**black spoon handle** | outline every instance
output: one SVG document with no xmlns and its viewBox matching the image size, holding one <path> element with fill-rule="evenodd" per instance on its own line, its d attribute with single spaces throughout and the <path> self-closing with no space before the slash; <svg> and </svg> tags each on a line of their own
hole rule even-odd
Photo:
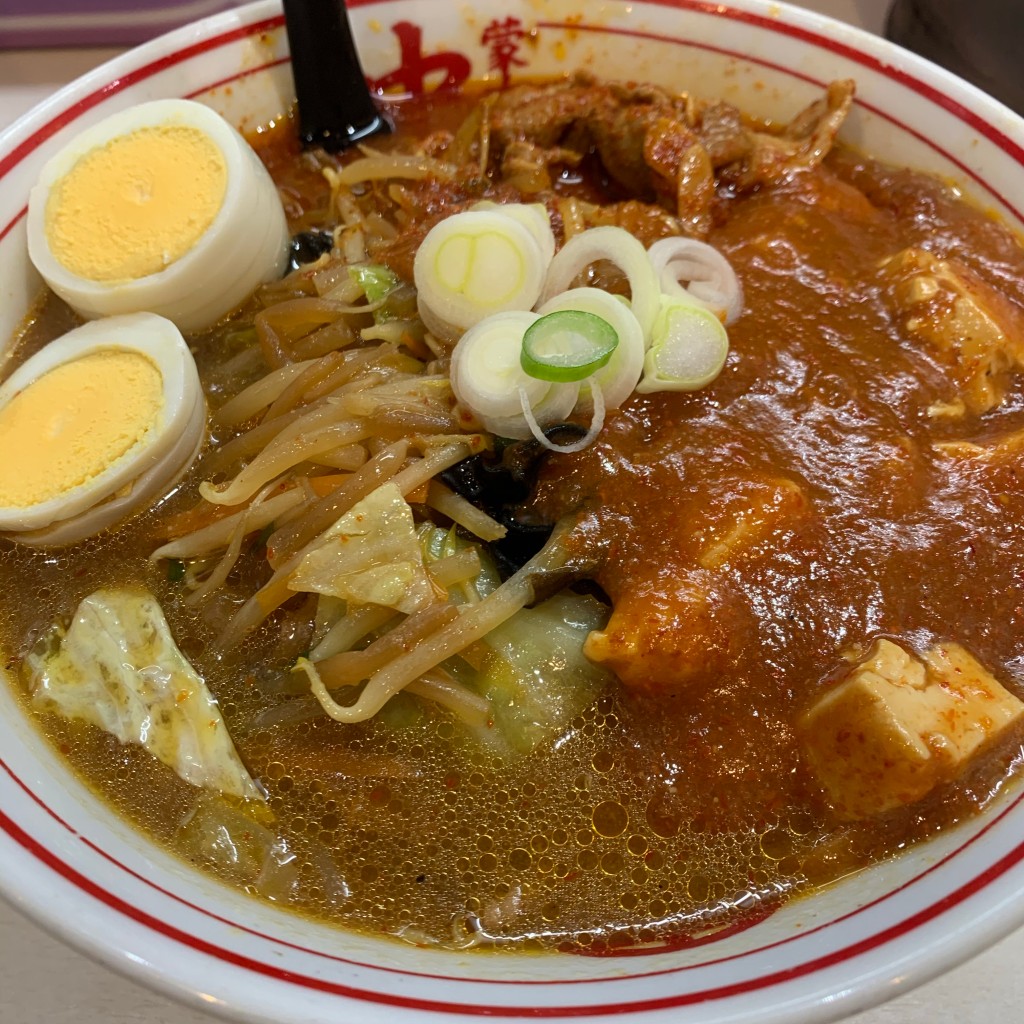
<svg viewBox="0 0 1024 1024">
<path fill-rule="evenodd" d="M 373 134 L 390 130 L 390 124 L 377 109 L 370 95 L 355 47 L 344 0 L 283 0 L 300 120 L 300 138 L 305 146 L 318 145 L 330 152 L 337 152 Z"/>
</svg>

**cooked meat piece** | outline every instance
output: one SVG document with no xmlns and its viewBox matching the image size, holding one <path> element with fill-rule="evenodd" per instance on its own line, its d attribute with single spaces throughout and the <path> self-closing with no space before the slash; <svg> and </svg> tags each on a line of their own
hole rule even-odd
<svg viewBox="0 0 1024 1024">
<path fill-rule="evenodd" d="M 700 140 L 690 127 L 692 115 L 686 102 L 658 89 L 628 90 L 611 85 L 604 96 L 596 97 L 595 107 L 587 123 L 602 162 L 611 177 L 639 198 L 651 196 L 667 209 L 676 213 L 690 234 L 705 236 L 710 228 L 710 205 L 714 198 L 714 176 L 711 164 Z"/>
<path fill-rule="evenodd" d="M 735 163 L 747 157 L 752 150 L 754 144 L 751 132 L 743 125 L 740 112 L 729 103 L 717 102 L 706 107 L 701 114 L 697 134 L 708 155 L 713 167 L 717 168 L 728 164 Z"/>
<path fill-rule="evenodd" d="M 592 113 L 588 123 L 598 155 L 609 175 L 632 195 L 642 199 L 655 197 L 657 193 L 650 167 L 645 159 L 644 146 L 649 133 L 661 116 L 657 108 L 649 106 L 620 107 L 607 95 Z"/>
<path fill-rule="evenodd" d="M 696 106 L 692 97 L 688 93 L 677 94 L 657 85 L 646 83 L 628 83 L 612 81 L 608 83 L 609 94 L 619 103 L 625 106 L 646 105 L 672 112 L 672 116 L 686 124 L 693 124 L 696 116 Z M 593 82 L 594 80 L 586 76 L 579 76 L 579 80 Z"/>
<path fill-rule="evenodd" d="M 941 260 L 922 249 L 908 248 L 883 263 L 882 272 L 888 298 L 896 318 L 911 339 L 924 342 L 932 354 L 947 364 L 965 409 L 976 414 L 985 413 L 1002 403 L 1012 371 L 1024 363 L 1024 313 L 966 267 L 953 260 Z"/>
<path fill-rule="evenodd" d="M 552 186 L 552 166 L 576 167 L 582 159 L 582 154 L 560 146 L 544 148 L 526 141 L 515 141 L 505 147 L 501 160 L 501 175 L 504 183 L 525 193 L 531 195 L 550 190 Z"/>
<path fill-rule="evenodd" d="M 728 184 L 742 189 L 777 180 L 793 170 L 815 166 L 826 156 L 853 100 L 853 82 L 833 82 L 824 98 L 807 107 L 781 132 L 753 131 L 744 126 L 736 109 L 722 102 L 699 108 L 688 95 L 678 96 L 655 86 L 634 87 L 618 83 L 599 84 L 587 76 L 579 75 L 569 81 L 543 86 L 519 86 L 500 95 L 486 113 L 491 165 L 499 167 L 504 179 L 534 193 L 547 187 L 552 163 L 575 164 L 593 149 L 611 179 L 641 201 L 655 200 L 677 217 L 685 233 L 703 238 L 710 231 L 717 170 Z"/>
<path fill-rule="evenodd" d="M 658 135 L 685 133 L 687 138 L 686 148 L 695 141 L 689 131 L 685 105 L 667 93 L 653 90 L 629 91 L 613 85 L 593 93 L 594 105 L 586 123 L 602 162 L 611 177 L 638 198 L 656 195 L 670 209 L 674 207 L 675 181 L 674 167 L 663 168 L 652 166 L 647 152 L 648 140 L 653 132 Z"/>
<path fill-rule="evenodd" d="M 593 109 L 595 89 L 583 84 L 576 84 L 577 79 L 566 82 L 539 86 L 521 85 L 502 92 L 488 110 L 492 144 L 500 149 L 517 140 L 524 140 L 545 148 L 555 146 L 573 123 L 587 118 Z"/>
<path fill-rule="evenodd" d="M 855 88 L 851 79 L 830 83 L 825 97 L 816 101 L 802 111 L 780 133 L 752 132 L 753 147 L 751 153 L 736 164 L 723 169 L 723 177 L 739 188 L 748 189 L 760 184 L 778 182 L 794 171 L 814 167 L 822 162 L 831 149 L 836 136 L 852 105 Z"/>
<path fill-rule="evenodd" d="M 508 150 L 528 144 L 534 153 L 546 150 L 562 163 L 578 162 L 589 149 L 594 147 L 610 177 L 638 198 L 657 198 L 670 210 L 680 209 L 683 219 L 704 218 L 713 192 L 713 173 L 700 141 L 690 128 L 694 115 L 692 101 L 655 87 L 631 87 L 615 83 L 598 85 L 583 75 L 568 82 L 543 87 L 523 86 L 503 94 L 489 111 L 490 136 L 504 174 Z"/>
</svg>

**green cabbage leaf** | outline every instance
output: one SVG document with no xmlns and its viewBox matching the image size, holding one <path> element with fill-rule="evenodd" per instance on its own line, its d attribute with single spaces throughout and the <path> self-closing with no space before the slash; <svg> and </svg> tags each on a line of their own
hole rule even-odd
<svg viewBox="0 0 1024 1024">
<path fill-rule="evenodd" d="M 492 708 L 492 725 L 475 731 L 478 738 L 504 756 L 521 756 L 541 747 L 549 746 L 570 729 L 573 719 L 591 704 L 609 684 L 613 677 L 607 670 L 589 661 L 583 653 L 583 643 L 590 631 L 602 627 L 607 620 L 608 608 L 591 596 L 564 591 L 532 608 L 524 608 L 482 640 L 491 653 L 476 676 L 476 689 L 486 697 Z"/>
</svg>

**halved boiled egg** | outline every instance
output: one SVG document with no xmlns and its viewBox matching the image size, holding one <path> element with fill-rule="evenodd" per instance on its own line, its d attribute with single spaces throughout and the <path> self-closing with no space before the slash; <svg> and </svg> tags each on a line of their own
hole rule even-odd
<svg viewBox="0 0 1024 1024">
<path fill-rule="evenodd" d="M 19 542 L 42 546 L 69 544 L 101 531 L 154 500 L 181 477 L 198 454 L 206 433 L 206 405 L 194 360 L 179 330 L 167 319 L 147 312 L 92 321 L 47 345 L 18 368 L 0 388 L 0 529 Z"/>
<path fill-rule="evenodd" d="M 27 228 L 30 258 L 50 288 L 86 319 L 145 311 L 164 315 L 186 333 L 207 328 L 242 304 L 258 285 L 282 274 L 287 258 L 290 232 L 275 184 L 246 140 L 214 111 L 192 100 L 157 100 L 117 113 L 80 134 L 46 164 L 29 200 Z"/>
</svg>

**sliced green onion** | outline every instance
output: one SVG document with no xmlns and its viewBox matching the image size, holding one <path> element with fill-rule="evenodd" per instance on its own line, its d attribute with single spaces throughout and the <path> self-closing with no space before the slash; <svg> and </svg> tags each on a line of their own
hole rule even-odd
<svg viewBox="0 0 1024 1024">
<path fill-rule="evenodd" d="M 531 402 L 538 402 L 549 388 L 542 382 L 525 377 L 520 365 L 519 357 L 525 332 L 537 319 L 537 315 L 528 311 L 507 311 L 484 319 L 464 334 L 451 353 L 450 378 L 455 395 L 480 418 L 487 416 L 499 417 L 519 414 L 520 408 L 516 388 L 521 382 L 530 389 Z"/>
<path fill-rule="evenodd" d="M 618 334 L 608 321 L 594 314 L 578 310 L 559 310 L 540 317 L 524 333 L 520 359 L 522 368 L 530 377 L 556 383 L 576 382 L 585 379 L 607 364 L 619 343 Z"/>
<path fill-rule="evenodd" d="M 387 266 L 372 264 L 362 264 L 348 267 L 349 277 L 362 288 L 368 303 L 373 304 L 385 298 L 399 283 L 396 275 Z"/>
<path fill-rule="evenodd" d="M 720 320 L 711 312 L 684 299 L 662 297 L 660 312 L 652 333 L 652 343 L 645 356 L 644 375 L 637 387 L 637 391 L 645 393 L 670 390 L 687 391 L 699 389 L 714 380 L 722 370 L 728 353 L 728 335 Z"/>
<path fill-rule="evenodd" d="M 476 211 L 495 212 L 513 219 L 519 222 L 528 229 L 540 247 L 545 265 L 549 265 L 554 256 L 556 248 L 554 234 L 551 227 L 549 214 L 543 203 L 524 204 L 520 203 L 500 203 L 484 200 L 474 204 L 470 209 Z"/>
<path fill-rule="evenodd" d="M 582 438 L 575 442 L 563 445 L 552 442 L 546 437 L 531 405 L 526 391 L 521 386 L 518 390 L 524 419 L 533 437 L 544 447 L 551 451 L 561 453 L 573 453 L 584 449 L 594 442 L 603 428 L 605 417 L 605 405 L 602 391 L 595 378 L 590 381 L 593 409 L 590 427 Z"/>
<path fill-rule="evenodd" d="M 530 403 L 531 415 L 541 428 L 546 429 L 566 422 L 578 404 L 581 385 L 577 383 L 547 384 L 548 390 L 539 401 Z M 525 440 L 532 436 L 533 431 L 521 410 L 518 414 L 506 417 L 480 417 L 486 429 L 500 438 Z M 516 390 L 525 393 L 525 386 L 521 383 Z M 522 380 L 533 381 L 524 374 Z"/>
<path fill-rule="evenodd" d="M 594 374 L 594 381 L 600 386 L 607 409 L 617 409 L 632 394 L 642 374 L 645 354 L 645 343 L 642 329 L 625 297 L 588 287 L 575 289 L 561 293 L 536 310 L 542 316 L 564 310 L 576 310 L 595 315 L 607 321 L 617 334 L 619 343 L 609 361 Z M 585 384 L 576 412 L 587 412 L 590 406 L 590 390 Z"/>
<path fill-rule="evenodd" d="M 537 314 L 526 311 L 508 311 L 490 316 L 468 330 L 452 350 L 450 369 L 451 386 L 458 400 L 490 431 L 499 436 L 521 439 L 530 438 L 531 432 L 523 416 L 519 391 L 525 392 L 536 418 L 546 426 L 563 421 L 573 411 L 581 388 L 575 383 L 555 384 L 527 376 L 519 362 L 525 332 L 538 318 Z"/>
<path fill-rule="evenodd" d="M 674 236 L 658 240 L 649 247 L 648 254 L 664 294 L 691 301 L 710 310 L 730 325 L 743 310 L 743 289 L 735 272 L 726 257 L 716 249 L 698 240 L 680 236 Z"/>
<path fill-rule="evenodd" d="M 600 260 L 608 260 L 622 270 L 630 283 L 630 305 L 642 329 L 645 343 L 649 342 L 654 322 L 657 317 L 661 292 L 656 273 L 645 248 L 636 238 L 622 228 L 614 226 L 600 226 L 584 230 L 567 241 L 551 262 L 548 268 L 540 303 L 544 304 L 560 293 L 569 289 L 578 275 L 588 266 Z"/>
<path fill-rule="evenodd" d="M 512 217 L 492 211 L 477 210 L 457 213 L 434 225 L 420 244 L 414 260 L 414 276 L 421 318 L 432 333 L 453 340 L 466 330 L 492 314 L 512 310 L 530 310 L 537 302 L 548 264 L 538 243 L 529 229 Z"/>
<path fill-rule="evenodd" d="M 400 280 L 387 266 L 376 264 L 359 264 L 348 267 L 349 278 L 361 288 L 369 304 L 377 307 L 372 311 L 375 325 L 388 323 L 397 318 L 395 311 L 389 307 L 392 298 L 400 289 Z M 411 294 L 413 289 L 407 289 Z"/>
</svg>

